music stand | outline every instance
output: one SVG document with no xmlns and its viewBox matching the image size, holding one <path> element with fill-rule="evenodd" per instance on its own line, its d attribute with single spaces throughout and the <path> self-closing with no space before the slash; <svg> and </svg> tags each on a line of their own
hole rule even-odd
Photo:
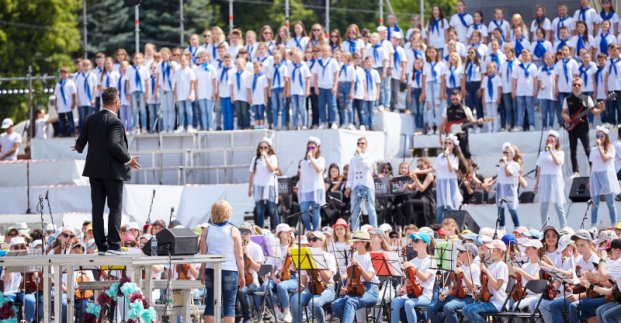
<svg viewBox="0 0 621 323">
<path fill-rule="evenodd" d="M 254 242 L 260 246 L 262 250 L 264 255 L 268 257 L 272 257 L 273 256 L 272 251 L 267 240 L 267 237 L 262 235 L 254 235 L 250 237 L 250 240 Z"/>
<path fill-rule="evenodd" d="M 342 275 L 346 273 L 346 270 L 349 264 L 349 260 L 352 252 L 350 248 L 344 248 L 340 249 L 335 249 L 335 258 L 341 272 L 339 272 L 339 276 L 342 277 Z"/>
<path fill-rule="evenodd" d="M 306 270 L 310 272 L 310 280 L 313 280 L 313 270 L 323 270 L 328 269 L 327 260 L 322 250 L 320 249 L 308 247 L 303 247 L 301 248 L 290 248 L 289 250 L 291 254 L 294 265 L 297 271 Z M 300 307 L 299 311 L 299 315 L 298 319 L 302 322 L 301 317 L 302 312 Z M 311 302 L 314 302 L 314 297 L 311 297 Z M 311 308 L 315 308 L 312 305 Z M 311 312 L 311 318 L 313 313 Z"/>
</svg>

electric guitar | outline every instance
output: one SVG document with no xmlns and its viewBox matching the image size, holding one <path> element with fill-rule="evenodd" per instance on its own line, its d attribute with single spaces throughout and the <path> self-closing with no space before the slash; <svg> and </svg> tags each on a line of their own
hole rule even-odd
<svg viewBox="0 0 621 323">
<path fill-rule="evenodd" d="M 571 121 L 567 122 L 563 122 L 563 126 L 567 131 L 571 131 L 577 127 L 580 124 L 585 122 L 584 118 L 588 113 L 597 108 L 601 108 L 605 103 L 603 102 L 615 101 L 617 97 L 615 92 L 609 92 L 605 100 L 598 102 L 595 106 L 591 108 L 587 108 L 584 106 L 578 111 L 571 115 L 570 116 Z"/>
<path fill-rule="evenodd" d="M 445 133 L 457 135 L 465 132 L 467 128 L 477 125 L 478 125 L 478 121 L 474 121 L 470 122 L 462 120 L 457 120 L 453 121 L 447 121 L 446 125 L 445 126 Z M 483 118 L 483 122 L 490 122 L 494 121 L 494 117 Z"/>
</svg>

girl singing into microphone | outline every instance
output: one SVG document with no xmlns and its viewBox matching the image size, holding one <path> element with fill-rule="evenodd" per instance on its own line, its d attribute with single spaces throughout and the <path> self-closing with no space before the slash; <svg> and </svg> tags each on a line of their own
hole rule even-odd
<svg viewBox="0 0 621 323">
<path fill-rule="evenodd" d="M 465 160 L 459 148 L 459 141 L 456 136 L 451 134 L 446 139 L 444 143 L 445 149 L 437 158 L 433 166 L 436 176 L 436 192 L 437 214 L 437 223 L 442 223 L 444 210 L 458 209 L 462 202 L 463 198 L 458 188 L 457 174 L 460 164 L 465 165 Z"/>
<path fill-rule="evenodd" d="M 534 193 L 539 193 L 540 199 L 541 219 L 543 224 L 549 224 L 547 217 L 549 204 L 553 203 L 559 219 L 560 227 L 565 227 L 566 223 L 565 212 L 563 206 L 565 202 L 564 189 L 564 182 L 562 172 L 562 166 L 564 163 L 564 153 L 560 148 L 560 136 L 557 131 L 551 130 L 547 135 L 545 151 L 540 154 L 537 161 L 538 172 L 535 181 Z"/>
<path fill-rule="evenodd" d="M 610 142 L 609 135 L 609 130 L 603 126 L 596 126 L 596 146 L 590 152 L 589 160 L 592 164 L 590 178 L 590 190 L 591 198 L 593 202 L 593 206 L 591 210 L 591 221 L 592 227 L 596 227 L 600 201 L 600 197 L 604 196 L 609 211 L 611 224 L 617 223 L 616 213 L 617 214 L 614 197 L 621 192 L 619 184 L 617 180 L 614 163 L 615 153 L 616 153 L 614 145 Z"/>
<path fill-rule="evenodd" d="M 515 227 L 519 227 L 519 221 L 517 212 L 518 196 L 517 192 L 521 170 L 521 166 L 519 162 L 521 160 L 521 156 L 515 146 L 509 142 L 503 143 L 503 156 L 497 166 L 498 172 L 497 177 L 490 180 L 484 185 L 488 188 L 495 184 L 496 186 L 496 200 L 500 215 L 499 225 L 501 230 L 505 230 L 505 220 L 504 211 L 507 207 L 512 218 Z"/>
<path fill-rule="evenodd" d="M 304 212 L 302 219 L 306 230 L 312 231 L 316 231 L 320 229 L 320 206 L 325 204 L 325 188 L 323 178 L 323 173 L 325 169 L 325 159 L 321 157 L 320 146 L 321 141 L 317 138 L 312 136 L 308 138 L 306 153 L 304 159 L 300 161 L 300 173 L 298 185 L 298 197 L 300 204 L 300 209 Z"/>
</svg>

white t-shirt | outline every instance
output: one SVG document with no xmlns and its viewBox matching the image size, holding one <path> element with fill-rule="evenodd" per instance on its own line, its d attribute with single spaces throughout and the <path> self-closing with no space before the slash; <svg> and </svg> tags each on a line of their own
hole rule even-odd
<svg viewBox="0 0 621 323">
<path fill-rule="evenodd" d="M 468 28 L 467 35 L 467 36 L 468 41 L 471 37 L 474 31 L 477 30 L 481 33 L 481 37 L 484 39 L 488 37 L 489 36 L 488 27 L 483 24 L 475 25 L 474 23 Z"/>
<path fill-rule="evenodd" d="M 309 39 L 308 37 L 304 36 L 299 37 L 293 36 L 295 37 L 290 38 L 286 45 L 286 49 L 291 49 L 296 48 L 303 52 L 304 52 L 308 43 Z"/>
<path fill-rule="evenodd" d="M 365 47 L 364 41 L 361 39 L 358 39 L 354 40 L 344 40 L 341 45 L 341 51 L 345 53 L 349 53 L 352 54 L 356 53 L 360 54 L 362 49 L 366 48 Z"/>
<path fill-rule="evenodd" d="M 347 82 L 351 82 L 355 80 L 355 74 L 354 67 L 350 64 L 344 65 L 346 64 L 341 64 L 341 68 L 340 66 L 338 77 L 339 75 L 339 83 Z"/>
<path fill-rule="evenodd" d="M 437 268 L 435 261 L 432 257 L 428 256 L 424 258 L 415 257 L 409 262 L 416 267 L 417 271 L 431 273 L 431 276 L 426 281 L 422 281 L 417 275 L 416 280 L 419 285 L 423 288 L 423 292 L 422 296 L 428 299 L 432 298 L 433 291 L 433 287 L 435 282 L 436 277 L 434 268 Z"/>
<path fill-rule="evenodd" d="M 403 65 L 401 65 L 405 62 L 407 67 L 408 59 L 405 51 L 402 46 L 397 46 L 395 49 L 395 54 L 393 54 L 394 63 L 393 64 L 392 79 L 399 80 L 401 79 L 402 69 Z M 397 61 L 396 57 L 396 53 L 400 54 L 399 55 L 399 61 Z"/>
<path fill-rule="evenodd" d="M 232 45 L 227 49 L 227 53 L 231 56 L 232 59 L 236 59 L 238 54 L 239 50 L 244 47 L 243 45 L 239 44 L 237 45 Z"/>
<path fill-rule="evenodd" d="M 583 87 L 582 92 L 593 92 L 594 90 L 595 83 L 594 79 L 594 75 L 597 70 L 597 66 L 594 62 L 590 62 L 587 66 L 582 65 L 584 64 L 579 64 L 574 72 L 574 74 L 578 75 L 583 81 Z"/>
<path fill-rule="evenodd" d="M 445 81 L 446 88 L 460 88 L 461 86 L 461 80 L 464 73 L 463 69 L 460 65 L 459 67 L 455 66 L 446 66 L 443 72 L 443 76 Z M 451 75 L 453 79 L 453 82 L 451 82 Z"/>
<path fill-rule="evenodd" d="M 247 78 L 248 86 L 251 90 L 252 96 L 252 105 L 266 105 L 266 92 L 265 90 L 268 86 L 268 80 L 264 73 L 257 76 L 257 74 L 252 74 Z M 254 81 L 256 76 L 256 82 Z"/>
<path fill-rule="evenodd" d="M 506 298 L 506 288 L 508 281 L 508 269 L 506 263 L 501 261 L 497 261 L 488 266 L 488 269 L 492 277 L 497 280 L 502 280 L 503 282 L 499 289 L 493 289 L 491 285 L 492 284 L 488 284 L 488 288 L 492 296 L 490 300 L 499 312 Z"/>
<path fill-rule="evenodd" d="M 545 151 L 540 154 L 537 160 L 536 165 L 540 168 L 539 170 L 540 174 L 546 174 L 562 176 L 562 166 L 564 163 L 564 151 L 560 150 L 561 151 L 551 150 L 549 151 Z M 560 162 L 559 166 L 554 162 L 551 155 L 553 153 Z"/>
<path fill-rule="evenodd" d="M 366 101 L 374 101 L 378 99 L 377 96 L 377 87 L 381 82 L 381 78 L 378 71 L 374 69 L 370 69 L 368 72 L 364 70 L 364 76 L 366 88 L 366 97 L 363 99 Z M 369 78 L 367 73 L 370 73 L 371 77 L 372 78 Z M 372 79 L 372 82 L 369 82 L 369 79 Z"/>
<path fill-rule="evenodd" d="M 230 98 L 231 94 L 230 79 L 232 79 L 235 72 L 231 67 L 227 68 L 223 67 L 223 68 L 218 70 L 216 75 L 218 84 L 218 94 L 220 98 Z"/>
<path fill-rule="evenodd" d="M 372 263 L 370 253 L 368 252 L 362 255 L 360 255 L 356 252 L 355 251 L 353 257 L 359 262 L 361 266 L 365 271 L 370 272 L 376 273 Z M 371 280 L 368 282 L 372 283 L 379 284 L 379 280 L 376 274 L 375 274 Z M 364 278 L 360 278 L 364 281 L 365 281 Z"/>
<path fill-rule="evenodd" d="M 354 83 L 355 81 L 354 92 L 354 99 L 360 100 L 364 100 L 366 85 L 365 77 L 366 79 L 366 77 L 364 69 L 356 66 L 355 71 L 355 78 Z"/>
<path fill-rule="evenodd" d="M 560 28 L 564 26 L 568 28 L 569 34 L 572 34 L 574 29 L 575 29 L 575 21 L 572 17 L 568 16 L 567 16 L 562 19 L 558 17 L 554 18 L 552 22 L 553 39 L 557 40 L 559 37 L 559 32 Z"/>
<path fill-rule="evenodd" d="M 96 92 L 97 78 L 94 71 L 86 73 L 82 73 L 76 77 L 76 83 L 78 102 L 78 106 L 91 106 L 91 100 L 95 98 Z M 90 99 L 88 95 L 90 90 Z"/>
<path fill-rule="evenodd" d="M 424 77 L 425 75 L 425 83 L 434 82 L 439 84 L 441 79 L 442 74 L 446 67 L 445 66 L 444 62 L 441 61 L 436 63 L 435 62 L 431 63 L 427 62 L 424 64 L 423 73 Z"/>
<path fill-rule="evenodd" d="M 214 94 L 214 81 L 216 78 L 216 70 L 211 66 L 207 64 L 202 64 L 195 67 L 194 72 L 196 77 L 197 87 L 196 99 L 212 99 Z"/>
<path fill-rule="evenodd" d="M 480 286 L 480 274 L 481 270 L 480 265 L 481 264 L 473 262 L 473 264 L 469 266 L 467 266 L 464 264 L 460 266 L 464 274 L 464 277 L 467 277 L 472 280 L 472 284 L 476 286 Z M 467 288 L 465 280 L 462 280 L 462 284 L 468 295 L 472 295 L 472 291 L 471 291 Z"/>
<path fill-rule="evenodd" d="M 172 79 L 179 68 L 179 64 L 173 61 L 163 62 L 157 65 L 156 70 L 156 74 L 158 74 L 159 79 L 159 83 L 158 85 L 160 89 L 167 92 L 172 90 Z"/>
<path fill-rule="evenodd" d="M 596 50 L 596 56 L 601 53 L 601 48 L 603 44 L 605 48 L 607 48 L 606 43 L 602 43 L 602 40 L 605 39 L 608 45 L 613 44 L 618 44 L 617 39 L 610 31 L 606 34 L 605 35 L 600 31 L 596 38 L 594 40 L 593 46 Z M 615 15 L 616 17 L 616 12 Z"/>
<path fill-rule="evenodd" d="M 229 80 L 229 85 L 232 86 L 233 92 L 233 99 L 236 101 L 241 101 L 248 102 L 248 90 L 252 85 L 252 78 L 249 84 L 248 78 L 251 78 L 253 74 L 249 73 L 245 68 L 240 74 L 238 70 L 231 73 Z M 237 82 L 239 77 L 239 83 Z"/>
<path fill-rule="evenodd" d="M 554 70 L 554 74 L 558 76 L 558 91 L 562 93 L 568 93 L 572 92 L 571 82 L 578 64 L 573 58 L 569 58 L 567 59 L 562 59 L 557 62 Z M 564 75 L 566 71 L 567 75 Z"/>
<path fill-rule="evenodd" d="M 594 9 L 587 6 L 587 8 L 584 12 L 584 18 L 583 20 L 580 7 L 579 9 L 575 11 L 573 18 L 576 21 L 583 21 L 585 22 L 590 33 L 593 34 L 594 30 L 594 25 L 599 22 L 601 18 L 597 11 Z"/>
<path fill-rule="evenodd" d="M 539 68 L 537 75 L 538 79 L 543 85 L 543 90 L 540 86 L 538 89 L 538 94 L 537 98 L 539 99 L 556 100 L 555 93 L 555 77 L 553 73 L 554 66 L 550 66 L 549 69 L 543 70 L 544 66 Z"/>
<path fill-rule="evenodd" d="M 273 57 L 270 55 L 262 57 L 257 57 L 257 60 L 261 62 L 263 66 L 263 72 L 267 72 L 269 70 L 270 66 L 273 66 L 274 62 Z"/>
<path fill-rule="evenodd" d="M 538 277 L 539 273 L 540 267 L 538 263 L 533 263 L 529 261 L 528 263 L 523 264 L 522 269 L 527 273 L 532 276 Z M 528 281 L 525 277 L 521 277 L 523 287 L 524 285 L 525 287 Z M 529 290 L 527 290 L 527 294 L 530 296 L 531 295 L 536 295 L 533 293 Z"/>
<path fill-rule="evenodd" d="M 263 159 L 259 159 L 256 163 L 256 172 L 254 168 L 256 157 L 255 155 L 252 160 L 249 169 L 250 173 L 254 172 L 253 183 L 254 186 L 264 186 L 262 187 L 271 186 L 277 186 L 277 180 L 274 172 L 270 172 L 267 167 L 266 163 Z M 277 155 L 269 155 L 265 158 L 269 160 L 271 165 L 275 165 L 277 168 L 278 162 Z"/>
<path fill-rule="evenodd" d="M 68 79 L 63 81 L 63 80 L 59 81 L 56 85 L 54 94 L 57 99 L 57 113 L 65 113 L 70 112 L 73 105 L 73 96 L 77 91 L 74 81 L 72 79 Z M 61 83 L 62 85 L 62 91 L 61 91 Z M 62 98 L 64 94 L 64 99 Z"/>
<path fill-rule="evenodd" d="M 274 65 L 270 66 L 267 72 L 267 76 L 270 81 L 270 85 L 271 89 L 285 88 L 285 80 L 288 74 L 287 64 L 286 65 L 283 61 L 278 67 Z M 278 70 L 278 76 L 276 73 Z"/>
<path fill-rule="evenodd" d="M 573 48 L 575 49 L 574 52 L 574 56 L 577 60 L 580 57 L 578 47 L 582 39 L 582 44 L 580 49 L 587 49 L 591 54 L 591 49 L 596 46 L 595 45 L 594 38 L 590 34 L 587 38 L 587 42 L 586 40 L 585 42 L 582 36 L 574 35 L 570 40 L 568 45 Z"/>
<path fill-rule="evenodd" d="M 546 32 L 552 30 L 552 25 L 549 19 L 548 18 L 544 18 L 542 22 L 539 24 L 536 19 L 532 21 L 530 29 L 532 35 L 535 35 L 538 28 L 543 28 Z"/>
<path fill-rule="evenodd" d="M 591 152 L 588 160 L 592 163 L 591 168 L 593 172 L 603 172 L 612 169 L 614 172 L 614 159 L 616 155 L 616 150 L 614 145 L 610 145 L 606 154 L 607 157 L 610 158 L 607 162 L 603 162 L 601 156 L 599 149 L 595 148 L 591 149 Z M 615 178 L 610 180 L 617 180 Z"/>
<path fill-rule="evenodd" d="M 433 164 L 433 168 L 435 171 L 437 179 L 457 179 L 456 171 L 459 166 L 459 159 L 453 154 L 449 155 L 447 160 L 443 154 L 438 155 L 438 156 Z M 448 166 L 449 161 L 451 164 L 454 171 L 449 171 Z"/>
<path fill-rule="evenodd" d="M 317 84 L 320 89 L 331 89 L 334 85 L 335 80 L 334 78 L 336 73 L 338 73 L 339 69 L 338 63 L 335 59 L 329 58 L 328 59 L 320 58 L 316 63 L 313 68 L 312 73 L 317 76 Z"/>
<path fill-rule="evenodd" d="M 300 195 L 304 195 L 306 193 L 316 192 L 318 190 L 325 190 L 325 187 L 322 173 L 318 173 L 312 165 L 310 160 L 303 159 L 300 164 L 300 179 L 298 183 L 298 190 Z M 315 161 L 320 167 L 320 168 L 325 169 L 325 159 L 321 156 L 315 159 Z"/>
<path fill-rule="evenodd" d="M 190 95 L 191 85 L 192 80 L 193 82 L 196 78 L 194 71 L 191 67 L 187 66 L 186 68 L 176 71 L 174 77 L 173 81 L 173 85 L 176 89 L 176 100 L 179 101 L 188 100 L 188 96 Z"/>
<path fill-rule="evenodd" d="M 112 71 L 104 73 L 100 83 L 102 90 L 108 88 L 117 88 L 118 86 L 118 81 L 120 77 L 120 75 L 117 71 L 112 70 Z"/>
<path fill-rule="evenodd" d="M 513 74 L 513 79 L 518 81 L 516 83 L 520 85 L 516 87 L 516 96 L 532 96 L 535 84 L 534 81 L 537 71 L 537 67 L 532 63 L 521 63 L 514 67 Z M 526 75 L 528 72 L 528 76 Z"/>
<path fill-rule="evenodd" d="M 5 132 L 0 135 L 0 155 L 3 155 L 7 153 L 18 143 L 21 144 L 22 140 L 21 135 L 14 131 L 10 135 Z M 4 160 L 16 160 L 19 150 L 18 148 L 15 152 L 5 158 Z"/>
<path fill-rule="evenodd" d="M 337 271 L 336 259 L 334 255 L 328 252 L 321 250 L 323 249 L 309 247 L 310 252 L 313 254 L 323 254 L 323 255 L 326 261 L 327 269 L 327 270 L 333 273 L 332 277 L 331 277 L 329 282 L 332 283 L 334 282 L 333 277 L 334 275 Z M 309 275 L 310 271 L 306 270 L 302 272 L 302 275 Z"/>
<path fill-rule="evenodd" d="M 481 65 L 481 69 L 482 73 L 486 73 L 487 69 L 487 65 L 492 62 L 496 63 L 496 67 L 502 66 L 502 65 L 506 59 L 506 57 L 504 53 L 499 50 L 495 53 L 492 52 L 491 47 L 488 47 L 488 51 L 487 55 L 483 61 Z"/>
<path fill-rule="evenodd" d="M 516 58 L 512 60 L 507 60 L 503 63 L 499 69 L 499 75 L 501 79 L 502 83 L 502 89 L 503 93 L 511 93 L 512 90 L 513 72 L 518 66 L 521 63 Z"/>
<path fill-rule="evenodd" d="M 615 58 L 610 57 L 605 66 L 604 71 L 608 77 L 608 91 L 616 91 L 621 90 L 621 58 Z"/>
<path fill-rule="evenodd" d="M 445 37 L 445 30 L 450 27 L 446 18 L 436 22 L 434 28 L 434 23 L 428 24 L 426 30 L 428 37 L 429 46 L 437 48 L 441 48 L 446 44 Z M 460 39 L 460 41 L 465 42 Z"/>
<path fill-rule="evenodd" d="M 498 75 L 493 75 L 491 80 L 491 84 L 493 89 L 490 96 L 489 84 L 488 80 L 491 76 L 486 76 L 481 83 L 481 88 L 485 90 L 482 98 L 484 102 L 489 102 L 493 103 L 497 102 L 497 100 L 500 94 L 502 84 L 501 79 Z"/>
<path fill-rule="evenodd" d="M 150 75 L 148 68 L 144 66 L 140 66 L 137 68 L 134 66 L 129 66 L 126 74 L 127 80 L 129 84 L 129 93 L 140 92 L 144 92 L 148 91 L 144 87 Z M 136 83 L 140 80 L 140 84 Z M 138 73 L 139 77 L 136 76 Z"/>
<path fill-rule="evenodd" d="M 519 179 L 520 165 L 516 161 L 510 160 L 512 161 L 508 161 L 508 166 L 506 167 L 511 175 L 512 176 L 507 176 L 504 165 L 501 165 L 498 169 L 497 184 L 517 184 Z"/>
<path fill-rule="evenodd" d="M 374 45 L 369 47 L 365 52 L 365 58 L 369 56 L 373 58 L 373 62 L 372 66 L 374 69 L 377 68 L 382 68 L 385 61 L 389 62 L 390 60 L 387 53 L 385 48 L 380 44 L 376 45 Z M 389 68 L 388 64 L 386 64 Z"/>
<path fill-rule="evenodd" d="M 253 260 L 261 264 L 264 263 L 265 259 L 262 248 L 256 243 L 252 241 L 249 241 L 247 247 L 246 245 L 247 251 L 247 255 Z M 259 285 L 259 284 L 257 272 L 253 269 L 249 269 L 253 277 L 253 282 L 251 282 L 257 286 Z M 247 281 L 246 284 L 250 284 Z"/>
<path fill-rule="evenodd" d="M 615 170 L 617 173 L 620 169 L 621 171 L 621 142 L 620 140 L 616 140 L 613 144 L 615 148 Z"/>
<path fill-rule="evenodd" d="M 306 95 L 305 90 L 307 82 L 309 82 L 312 75 L 308 66 L 308 65 L 302 63 L 297 66 L 294 63 L 292 66 L 288 71 L 289 71 L 288 77 L 290 78 L 290 95 Z"/>
<path fill-rule="evenodd" d="M 459 40 L 463 43 L 467 42 L 467 33 L 468 29 L 473 23 L 473 18 L 470 14 L 466 13 L 463 16 L 463 23 L 457 12 L 451 16 L 449 24 L 455 28 L 457 35 Z"/>
<path fill-rule="evenodd" d="M 586 261 L 582 255 L 577 255 L 574 259 L 574 260 L 576 267 L 580 267 L 580 268 L 579 272 L 576 268 L 577 274 L 580 278 L 584 273 L 594 271 L 595 269 L 594 263 L 598 264 L 600 259 L 597 255 L 593 254 L 591 254 L 590 258 Z"/>
<path fill-rule="evenodd" d="M 10 273 L 11 275 L 11 279 L 9 283 L 4 285 L 4 289 L 3 293 L 5 294 L 10 293 L 16 294 L 20 292 L 20 286 L 22 278 L 22 277 L 21 273 Z M 0 279 L 3 279 L 4 277 L 8 272 L 5 270 L 3 270 L 1 276 L 0 274 Z"/>
</svg>

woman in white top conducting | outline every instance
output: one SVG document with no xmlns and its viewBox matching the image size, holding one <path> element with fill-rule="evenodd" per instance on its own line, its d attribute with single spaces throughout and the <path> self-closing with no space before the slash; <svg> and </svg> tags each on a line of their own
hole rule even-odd
<svg viewBox="0 0 621 323">
<path fill-rule="evenodd" d="M 596 126 L 596 146 L 590 152 L 589 160 L 592 164 L 590 178 L 590 193 L 593 204 L 591 211 L 591 221 L 592 227 L 596 227 L 600 201 L 600 197 L 604 196 L 609 211 L 611 224 L 615 224 L 617 222 L 615 201 L 614 200 L 615 196 L 621 192 L 619 184 L 617 180 L 614 163 L 615 153 L 615 147 L 610 141 L 608 134 L 610 130 L 603 126 Z"/>
<path fill-rule="evenodd" d="M 321 142 L 319 138 L 312 136 L 308 138 L 306 151 L 304 159 L 300 161 L 299 179 L 298 186 L 298 198 L 300 205 L 300 209 L 303 213 L 302 218 L 305 227 L 307 231 L 317 231 L 321 228 L 320 223 L 320 206 L 325 204 L 325 187 L 323 178 L 323 174 L 325 169 L 325 159 L 321 157 L 320 146 Z"/>
<path fill-rule="evenodd" d="M 543 224 L 548 225 L 549 221 L 547 216 L 549 204 L 553 203 L 558 216 L 561 229 L 566 226 L 566 222 L 564 206 L 565 201 L 564 188 L 565 187 L 562 172 L 562 166 L 564 163 L 564 153 L 560 147 L 560 135 L 556 130 L 550 130 L 546 142 L 545 151 L 540 154 L 537 161 L 538 170 L 535 182 L 534 192 L 539 194 L 540 198 L 541 219 Z"/>
<path fill-rule="evenodd" d="M 256 155 L 253 159 L 250 166 L 250 172 L 248 196 L 253 197 L 255 204 L 254 223 L 263 229 L 266 210 L 270 217 L 270 228 L 275 228 L 280 223 L 277 211 L 277 200 L 278 196 L 277 189 L 277 180 L 278 160 L 276 155 L 270 138 L 264 137 L 259 143 L 256 150 Z"/>
</svg>

